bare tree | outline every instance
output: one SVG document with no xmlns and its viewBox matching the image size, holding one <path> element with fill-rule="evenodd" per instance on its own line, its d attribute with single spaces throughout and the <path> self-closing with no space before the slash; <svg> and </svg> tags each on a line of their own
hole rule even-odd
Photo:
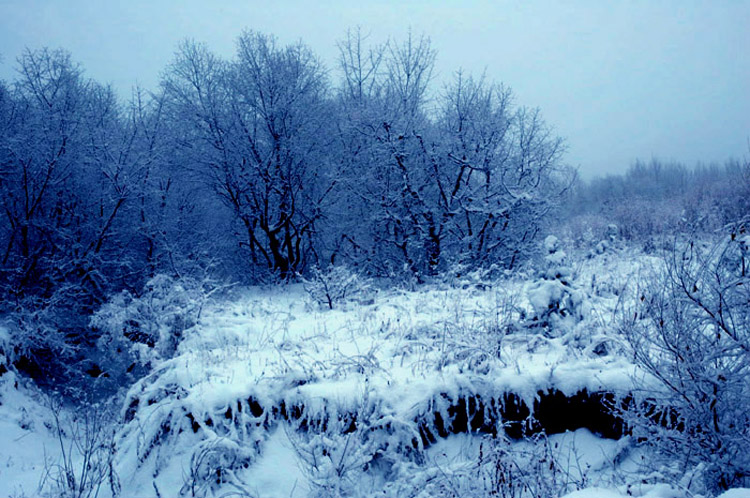
<svg viewBox="0 0 750 498">
<path fill-rule="evenodd" d="M 86 317 L 114 291 L 128 286 L 139 287 L 145 275 L 141 273 L 146 257 L 130 243 L 137 233 L 135 217 L 145 175 L 154 158 L 145 142 L 142 123 L 120 105 L 112 89 L 84 78 L 81 68 L 73 63 L 65 51 L 42 50 L 25 52 L 19 59 L 19 75 L 12 92 L 3 92 L 0 107 L 1 158 L 0 207 L 4 221 L 0 226 L 0 242 L 2 246 L 0 287 L 4 310 L 13 312 L 17 323 L 16 354 L 31 361 L 31 369 L 68 370 L 77 351 L 93 346 L 93 339 L 86 325 Z"/>
<path fill-rule="evenodd" d="M 239 37 L 237 59 L 231 63 L 220 61 L 203 47 L 192 43 L 184 43 L 164 82 L 168 94 L 181 110 L 180 114 L 193 124 L 193 133 L 205 144 L 195 161 L 204 163 L 204 170 L 216 192 L 241 224 L 244 232 L 240 242 L 254 267 L 266 267 L 284 280 L 303 269 L 310 251 L 316 223 L 322 216 L 321 206 L 332 188 L 331 181 L 323 175 L 325 158 L 323 150 L 328 139 L 324 130 L 327 110 L 325 73 L 320 63 L 306 47 L 300 44 L 280 48 L 274 38 L 248 32 Z"/>
<path fill-rule="evenodd" d="M 378 97 L 382 91 L 383 87 L 381 68 L 388 45 L 378 45 L 374 47 L 365 47 L 366 38 L 361 31 L 361 27 L 354 30 L 347 30 L 345 39 L 337 43 L 339 51 L 339 66 L 344 79 L 341 91 L 341 95 L 344 102 L 351 105 L 363 106 L 366 102 Z"/>
<path fill-rule="evenodd" d="M 44 50 L 38 52 L 26 51 L 19 60 L 19 77 L 13 97 L 13 109 L 6 122 L 6 139 L 3 145 L 5 160 L 2 202 L 3 215 L 6 219 L 3 241 L 3 266 L 9 277 L 10 291 L 21 296 L 27 287 L 49 288 L 51 284 L 45 273 L 43 261 L 54 251 L 59 239 L 58 227 L 68 227 L 71 222 L 71 210 L 75 202 L 66 193 L 75 160 L 74 143 L 79 136 L 87 84 L 82 79 L 80 69 L 72 63 L 67 53 Z"/>
<path fill-rule="evenodd" d="M 426 38 L 415 39 L 410 35 L 402 45 L 393 42 L 367 49 L 363 45 L 362 33 L 350 34 L 340 45 L 340 68 L 347 83 L 341 96 L 342 108 L 345 115 L 340 135 L 344 153 L 349 156 L 349 204 L 360 206 L 355 224 L 345 231 L 344 238 L 375 272 L 387 274 L 400 271 L 400 263 L 420 281 L 424 272 L 414 248 L 418 226 L 428 217 L 419 192 L 426 169 L 415 164 L 424 160 L 416 153 L 418 144 L 414 139 L 419 131 L 430 124 L 424 109 L 427 100 L 427 91 L 434 65 L 435 54 Z"/>
<path fill-rule="evenodd" d="M 545 124 L 538 111 L 514 107 L 509 89 L 467 77 L 459 72 L 431 109 L 429 87 L 435 55 L 426 38 L 416 40 L 410 36 L 402 45 L 390 41 L 384 48 L 363 49 L 361 34 L 349 35 L 340 45 L 341 69 L 344 74 L 343 105 L 347 117 L 342 142 L 357 158 L 351 190 L 364 206 L 368 229 L 374 236 L 356 239 L 355 245 L 368 255 L 370 265 L 388 274 L 387 263 L 397 261 L 419 281 L 457 263 L 473 266 L 498 263 L 510 268 L 529 251 L 543 220 L 574 177 L 560 162 L 564 149 L 562 140 Z"/>
</svg>

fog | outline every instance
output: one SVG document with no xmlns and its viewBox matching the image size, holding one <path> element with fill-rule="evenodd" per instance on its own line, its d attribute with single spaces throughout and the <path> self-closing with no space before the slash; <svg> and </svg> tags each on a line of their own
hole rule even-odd
<svg viewBox="0 0 750 498">
<path fill-rule="evenodd" d="M 12 80 L 16 58 L 25 48 L 60 47 L 69 50 L 92 78 L 110 83 L 126 98 L 135 82 L 153 89 L 180 40 L 191 38 L 207 43 L 217 53 L 230 57 L 234 50 L 234 41 L 244 28 L 276 35 L 283 42 L 301 40 L 310 46 L 333 72 L 336 68 L 337 44 L 347 28 L 359 26 L 375 40 L 404 37 L 408 31 L 429 36 L 438 54 L 436 79 L 447 80 L 458 68 L 509 84 L 520 104 L 541 108 L 546 119 L 568 143 L 567 163 L 579 168 L 584 177 L 624 171 L 635 159 L 656 157 L 688 163 L 707 163 L 747 155 L 750 132 L 750 53 L 745 49 L 750 43 L 745 21 L 750 18 L 750 2 L 629 1 L 615 4 L 581 0 L 570 2 L 408 2 L 355 2 L 327 1 L 313 8 L 306 2 L 225 1 L 215 5 L 193 0 L 172 3 L 136 1 L 106 5 L 88 0 L 58 2 L 37 0 L 0 2 L 0 78 Z"/>
</svg>

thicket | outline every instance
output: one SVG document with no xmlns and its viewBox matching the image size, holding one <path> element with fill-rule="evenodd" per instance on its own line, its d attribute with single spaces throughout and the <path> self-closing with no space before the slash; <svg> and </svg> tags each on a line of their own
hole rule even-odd
<svg viewBox="0 0 750 498">
<path fill-rule="evenodd" d="M 677 472 L 687 476 L 685 486 L 705 487 L 712 492 L 746 485 L 750 476 L 750 460 L 746 451 L 750 445 L 750 291 L 750 272 L 748 256 L 750 241 L 745 222 L 737 222 L 719 243 L 708 247 L 697 241 L 677 242 L 663 267 L 641 281 L 636 298 L 624 307 L 619 323 L 620 331 L 629 344 L 634 360 L 649 376 L 639 385 L 632 405 L 624 413 L 635 435 L 668 457 L 666 466 L 677 464 Z"/>
<path fill-rule="evenodd" d="M 543 120 L 539 111 L 515 104 L 509 88 L 458 72 L 447 86 L 436 90 L 432 76 L 436 54 L 425 37 L 369 46 L 359 32 L 349 32 L 341 42 L 337 67 L 330 72 L 305 44 L 282 45 L 273 37 L 247 31 L 238 38 L 236 56 L 227 61 L 193 40 L 182 43 L 164 72 L 159 88 L 152 92 L 136 88 L 128 100 L 119 99 L 112 88 L 89 79 L 65 50 L 27 50 L 18 58 L 16 79 L 0 83 L 0 308 L 12 335 L 6 353 L 18 368 L 51 385 L 79 376 L 102 374 L 90 357 L 102 335 L 102 313 L 92 323 L 89 318 L 113 295 L 138 299 L 151 293 L 147 282 L 188 279 L 191 287 L 205 288 L 213 280 L 253 283 L 288 281 L 330 273 L 329 267 L 343 265 L 358 274 L 420 284 L 452 268 L 514 268 L 529 258 L 543 223 L 575 176 L 562 162 L 563 142 Z M 138 343 L 161 342 L 139 317 L 121 316 L 122 330 Z"/>
</svg>

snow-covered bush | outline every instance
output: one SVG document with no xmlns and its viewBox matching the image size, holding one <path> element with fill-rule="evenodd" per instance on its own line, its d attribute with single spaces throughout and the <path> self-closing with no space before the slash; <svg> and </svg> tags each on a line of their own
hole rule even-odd
<svg viewBox="0 0 750 498">
<path fill-rule="evenodd" d="M 360 429 L 345 433 L 340 421 L 335 421 L 325 433 L 289 433 L 299 464 L 306 476 L 313 491 L 311 495 L 316 498 L 331 498 L 343 496 L 359 496 L 356 491 L 365 471 L 378 453 L 378 445 L 373 433 L 368 434 L 369 431 Z"/>
<path fill-rule="evenodd" d="M 323 270 L 318 267 L 313 268 L 308 277 L 303 280 L 304 287 L 311 299 L 319 306 L 329 309 L 342 305 L 347 302 L 359 302 L 366 301 L 371 288 L 368 282 L 346 266 L 340 265 L 332 265 Z"/>
<path fill-rule="evenodd" d="M 101 333 L 99 345 L 102 350 L 123 353 L 128 357 L 124 361 L 135 361 L 144 365 L 170 358 L 174 353 L 185 331 L 196 324 L 203 306 L 211 291 L 210 284 L 189 278 L 175 279 L 166 275 L 158 275 L 146 283 L 140 297 L 125 290 L 98 309 L 91 318 L 90 325 Z"/>
<path fill-rule="evenodd" d="M 565 221 L 563 228 L 565 232 L 565 239 L 569 239 L 573 247 L 580 249 L 588 248 L 605 239 L 607 234 L 608 220 L 601 214 L 581 214 L 571 217 Z"/>
<path fill-rule="evenodd" d="M 229 488 L 233 488 L 232 496 L 253 496 L 247 489 L 245 482 L 236 475 L 238 469 L 247 468 L 249 460 L 247 448 L 242 448 L 237 442 L 228 438 L 219 437 L 202 442 L 194 452 L 190 461 L 190 471 L 180 492 L 180 496 L 190 496 L 194 497 L 215 496 L 215 492 L 223 485 Z"/>
<path fill-rule="evenodd" d="M 75 286 L 62 286 L 46 298 L 29 297 L 18 302 L 15 308 L 4 316 L 7 330 L 5 352 L 8 362 L 14 366 L 18 372 L 32 377 L 40 386 L 52 386 L 57 390 L 76 390 L 75 386 L 85 374 L 85 363 L 81 353 L 91 345 L 92 338 L 86 325 L 87 316 L 86 299 Z"/>
<path fill-rule="evenodd" d="M 620 245 L 620 230 L 617 224 L 608 224 L 607 227 L 605 236 L 600 239 L 595 245 L 589 254 L 589 258 L 595 255 L 601 255 Z"/>
<path fill-rule="evenodd" d="M 562 250 L 560 242 L 555 236 L 549 235 L 543 243 L 544 255 L 538 280 L 531 283 L 526 290 L 527 297 L 532 309 L 532 315 L 528 325 L 533 328 L 540 327 L 550 335 L 560 335 L 566 332 L 576 322 L 581 320 L 581 306 L 585 296 L 573 283 L 573 271 L 569 263 L 567 254 Z"/>
<path fill-rule="evenodd" d="M 632 306 L 623 311 L 620 326 L 630 345 L 635 362 L 649 374 L 651 381 L 642 386 L 643 395 L 626 414 L 636 434 L 664 453 L 685 463 L 683 471 L 700 468 L 707 488 L 711 491 L 747 484 L 750 480 L 750 322 L 750 274 L 747 267 L 748 256 L 740 229 L 706 253 L 691 242 L 677 246 L 664 268 L 641 282 L 640 295 Z"/>
<path fill-rule="evenodd" d="M 446 283 L 453 287 L 465 289 L 472 287 L 479 289 L 491 288 L 498 277 L 507 276 L 510 272 L 494 264 L 487 267 L 483 267 L 475 268 L 464 263 L 456 263 L 450 267 L 450 269 L 444 273 L 443 277 Z M 522 270 L 515 270 L 519 272 Z"/>
<path fill-rule="evenodd" d="M 423 447 L 416 442 L 420 436 L 413 425 L 387 413 L 388 408 L 380 402 L 372 399 L 369 391 L 365 391 L 354 403 L 352 412 L 332 412 L 319 424 L 301 420 L 286 428 L 287 437 L 291 443 L 300 468 L 307 479 L 311 490 L 310 498 L 366 497 L 374 495 L 375 489 L 365 489 L 363 483 L 378 473 L 387 477 L 409 462 L 424 462 Z"/>
</svg>

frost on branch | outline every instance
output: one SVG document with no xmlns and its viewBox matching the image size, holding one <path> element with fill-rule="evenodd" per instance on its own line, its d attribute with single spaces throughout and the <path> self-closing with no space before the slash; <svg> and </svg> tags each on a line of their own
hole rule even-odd
<svg viewBox="0 0 750 498">
<path fill-rule="evenodd" d="M 740 225 L 726 239 L 707 251 L 692 242 L 678 243 L 667 259 L 664 270 L 642 280 L 639 299 L 623 312 L 619 325 L 630 346 L 635 362 L 651 375 L 652 382 L 640 387 L 643 394 L 627 413 L 635 432 L 668 459 L 678 456 L 685 468 L 699 468 L 704 485 L 711 491 L 747 485 L 750 474 L 750 459 L 747 450 L 750 445 L 750 336 L 750 298 L 746 240 L 743 236 L 744 225 Z"/>
<path fill-rule="evenodd" d="M 345 266 L 335 266 L 331 265 L 325 271 L 316 266 L 311 272 L 308 278 L 303 279 L 304 287 L 311 299 L 319 306 L 329 309 L 340 306 L 348 302 L 359 302 L 366 301 L 370 285 L 357 274 Z"/>
</svg>

